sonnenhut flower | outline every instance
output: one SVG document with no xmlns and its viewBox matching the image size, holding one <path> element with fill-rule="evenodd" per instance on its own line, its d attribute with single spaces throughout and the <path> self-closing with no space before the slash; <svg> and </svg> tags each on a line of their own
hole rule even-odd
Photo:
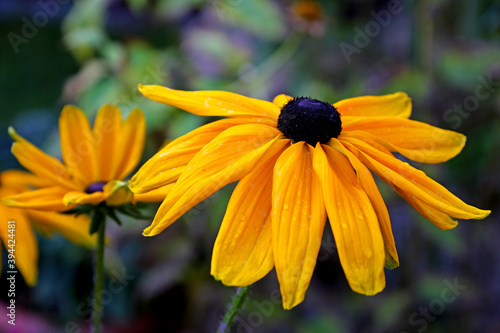
<svg viewBox="0 0 500 333">
<path fill-rule="evenodd" d="M 399 264 L 387 209 L 374 181 L 370 170 L 391 186 L 421 214 L 442 229 L 450 229 L 458 224 L 451 218 L 482 219 L 490 213 L 466 204 L 420 171 L 394 157 L 393 152 L 397 152 L 410 159 L 425 163 L 441 163 L 457 155 L 465 145 L 465 137 L 461 134 L 410 120 L 411 100 L 404 92 L 381 96 L 368 96 L 342 100 L 331 105 L 311 98 L 293 98 L 283 95 L 277 96 L 272 103 L 227 92 L 215 91 L 179 91 L 157 86 L 139 86 L 140 91 L 147 97 L 156 101 L 175 106 L 197 115 L 230 117 L 201 127 L 179 138 L 161 150 L 145 164 L 131 180 L 131 190 L 137 193 L 146 192 L 177 181 L 160 207 L 153 222 L 143 233 L 147 236 L 156 235 L 173 223 L 192 207 L 228 183 L 239 181 L 230 199 L 213 251 L 211 274 L 228 286 L 246 286 L 254 283 L 275 267 L 280 285 L 284 308 L 289 309 L 301 302 L 309 285 L 319 250 L 325 223 L 329 219 L 344 272 L 352 290 L 369 296 L 380 292 L 385 286 L 384 264 L 391 269 Z"/>
<path fill-rule="evenodd" d="M 84 112 L 73 106 L 65 106 L 59 118 L 59 127 L 61 146 L 62 162 L 44 153 L 16 133 L 13 129 L 9 127 L 9 133 L 15 141 L 12 147 L 12 152 L 23 166 L 44 181 L 38 189 L 3 198 L 2 202 L 9 206 L 50 211 L 66 211 L 74 209 L 66 213 L 75 215 L 84 214 L 92 218 L 88 232 L 97 234 L 95 257 L 95 265 L 92 320 L 93 332 L 101 332 L 102 327 L 104 272 L 104 257 L 106 216 L 120 223 L 116 211 L 134 217 L 142 217 L 136 205 L 136 201 L 162 201 L 171 186 L 160 187 L 148 193 L 135 195 L 131 192 L 124 178 L 135 168 L 141 157 L 144 144 L 146 127 L 143 113 L 138 109 L 133 109 L 123 122 L 120 110 L 113 105 L 104 105 L 98 112 L 92 130 Z"/>
<path fill-rule="evenodd" d="M 0 215 L 3 219 L 0 228 L 1 241 L 8 252 L 13 255 L 16 266 L 22 274 L 27 285 L 32 286 L 36 284 L 38 273 L 37 263 L 38 259 L 38 246 L 34 231 L 34 227 L 43 234 L 50 235 L 54 233 L 60 233 L 69 240 L 77 244 L 88 247 L 93 247 L 96 242 L 96 238 L 88 234 L 90 219 L 83 215 L 77 217 L 53 212 L 40 211 L 29 209 L 22 209 L 7 207 L 0 203 Z M 44 185 L 44 181 L 29 173 L 16 170 L 9 170 L 0 173 L 0 198 L 30 190 L 34 186 L 39 187 Z M 13 221 L 11 229 L 8 221 Z M 5 261 L 4 265 L 10 265 L 9 261 Z"/>
<path fill-rule="evenodd" d="M 85 115 L 79 108 L 72 106 L 65 106 L 59 118 L 60 139 L 63 163 L 39 150 L 9 127 L 9 132 L 15 141 L 12 147 L 12 152 L 24 167 L 44 180 L 45 187 L 4 198 L 2 202 L 9 206 L 52 211 L 65 211 L 78 205 L 105 202 L 109 206 L 117 206 L 135 201 L 161 201 L 166 195 L 167 188 L 160 188 L 147 194 L 134 196 L 124 179 L 136 166 L 142 155 L 145 137 L 145 121 L 143 113 L 138 109 L 133 110 L 123 122 L 120 110 L 112 105 L 104 105 L 98 113 L 92 130 Z"/>
</svg>

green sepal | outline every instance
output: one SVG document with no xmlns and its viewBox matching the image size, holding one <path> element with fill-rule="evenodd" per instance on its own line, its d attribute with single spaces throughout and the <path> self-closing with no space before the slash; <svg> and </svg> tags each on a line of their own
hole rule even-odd
<svg viewBox="0 0 500 333">
<path fill-rule="evenodd" d="M 125 215 L 127 215 L 133 218 L 140 219 L 149 220 L 153 217 L 142 214 L 141 209 L 145 207 L 147 205 L 143 203 L 136 203 L 135 205 L 131 204 L 123 205 L 115 207 L 116 210 Z"/>
<path fill-rule="evenodd" d="M 90 215 L 91 215 L 94 210 L 96 206 L 91 204 L 81 204 L 83 205 L 78 205 L 78 206 L 66 211 L 61 212 L 62 214 L 73 215 L 78 216 L 83 214 Z"/>
<path fill-rule="evenodd" d="M 116 214 L 115 209 L 110 207 L 107 207 L 106 214 L 119 225 L 122 225 L 122 223 L 121 221 Z"/>
<path fill-rule="evenodd" d="M 104 210 L 102 206 L 94 206 L 95 208 L 92 213 L 91 216 L 91 222 L 89 230 L 89 234 L 92 235 L 98 231 L 101 224 L 101 223 L 105 223 L 106 214 L 105 213 L 105 208 Z"/>
</svg>

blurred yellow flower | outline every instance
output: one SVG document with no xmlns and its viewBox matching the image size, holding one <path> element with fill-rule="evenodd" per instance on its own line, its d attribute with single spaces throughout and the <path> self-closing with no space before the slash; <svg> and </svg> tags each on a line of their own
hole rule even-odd
<svg viewBox="0 0 500 333">
<path fill-rule="evenodd" d="M 138 109 L 133 110 L 123 122 L 120 110 L 113 105 L 104 105 L 98 113 L 92 130 L 85 115 L 79 108 L 72 106 L 65 106 L 59 118 L 59 128 L 63 163 L 39 150 L 9 127 L 9 132 L 15 141 L 11 151 L 23 166 L 45 181 L 44 187 L 7 197 L 1 201 L 7 206 L 53 211 L 64 211 L 82 204 L 97 204 L 104 201 L 109 206 L 116 206 L 137 201 L 161 201 L 166 195 L 168 188 L 161 188 L 149 193 L 134 196 L 123 179 L 137 166 L 142 154 L 146 130 L 144 114 Z"/>
<path fill-rule="evenodd" d="M 143 233 L 147 236 L 156 235 L 173 223 L 191 208 L 228 183 L 239 181 L 230 199 L 213 251 L 211 272 L 214 277 L 231 286 L 246 286 L 254 283 L 275 267 L 280 285 L 284 309 L 290 309 L 303 300 L 314 269 L 327 217 L 331 225 L 341 263 L 350 286 L 356 292 L 368 295 L 376 294 L 385 288 L 384 265 L 390 268 L 398 267 L 398 258 L 387 209 L 370 171 L 376 174 L 393 188 L 421 214 L 442 229 L 450 229 L 458 225 L 451 217 L 463 219 L 482 219 L 490 213 L 468 205 L 420 171 L 396 158 L 391 152 L 397 152 L 410 159 L 425 163 L 441 163 L 457 155 L 466 143 L 463 135 L 409 119 L 411 112 L 411 100 L 404 92 L 381 96 L 367 96 L 341 100 L 333 105 L 309 98 L 294 98 L 284 95 L 277 96 L 272 103 L 227 92 L 215 91 L 178 91 L 159 86 L 140 86 L 140 91 L 150 99 L 177 107 L 198 115 L 230 117 L 203 126 L 177 139 L 162 149 L 144 165 L 132 179 L 129 185 L 133 192 L 142 193 L 176 182 L 159 209 L 153 222 Z"/>
<path fill-rule="evenodd" d="M 90 236 L 88 232 L 90 224 L 90 220 L 87 216 L 81 215 L 77 217 L 59 213 L 7 207 L 0 203 L 0 214 L 3 220 L 0 226 L 1 241 L 7 251 L 11 254 L 16 266 L 24 277 L 27 285 L 32 286 L 36 284 L 38 272 L 37 264 L 38 258 L 38 246 L 33 227 L 44 235 L 50 235 L 54 233 L 60 233 L 69 240 L 77 244 L 88 247 L 93 247 L 96 242 L 96 237 Z M 43 181 L 34 175 L 26 172 L 15 170 L 10 170 L 0 173 L 0 198 L 28 191 L 34 186 L 39 187 L 44 186 Z M 8 270 L 13 270 L 12 261 L 7 261 Z"/>
</svg>

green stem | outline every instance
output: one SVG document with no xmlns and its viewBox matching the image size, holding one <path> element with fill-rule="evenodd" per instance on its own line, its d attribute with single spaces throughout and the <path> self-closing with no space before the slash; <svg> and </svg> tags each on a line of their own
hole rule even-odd
<svg viewBox="0 0 500 333">
<path fill-rule="evenodd" d="M 100 333 L 102 324 L 102 315 L 103 311 L 102 298 L 104 282 L 104 258 L 105 236 L 105 214 L 99 214 L 101 220 L 98 229 L 98 241 L 96 250 L 95 263 L 95 274 L 94 289 L 93 312 L 93 333 Z M 98 214 L 96 211 L 96 215 Z"/>
<path fill-rule="evenodd" d="M 229 307 L 223 319 L 218 328 L 217 333 L 229 333 L 235 318 L 241 309 L 249 293 L 252 286 L 241 287 L 237 288 L 236 295 L 235 295 L 232 303 Z"/>
</svg>

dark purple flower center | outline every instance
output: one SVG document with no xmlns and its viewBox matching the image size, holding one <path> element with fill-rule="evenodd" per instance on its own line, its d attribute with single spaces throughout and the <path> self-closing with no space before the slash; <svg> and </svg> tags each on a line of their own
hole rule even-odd
<svg viewBox="0 0 500 333">
<path fill-rule="evenodd" d="M 279 115 L 277 128 L 288 138 L 293 140 L 294 142 L 305 141 L 310 145 L 314 146 L 319 142 L 323 144 L 327 143 L 330 139 L 338 137 L 342 129 L 342 124 L 339 113 L 334 106 L 322 101 L 304 97 L 296 97 L 283 106 Z"/>
<path fill-rule="evenodd" d="M 98 182 L 90 184 L 86 189 L 85 192 L 89 194 L 96 192 L 102 192 L 103 190 L 103 188 L 106 184 L 106 182 Z"/>
</svg>

